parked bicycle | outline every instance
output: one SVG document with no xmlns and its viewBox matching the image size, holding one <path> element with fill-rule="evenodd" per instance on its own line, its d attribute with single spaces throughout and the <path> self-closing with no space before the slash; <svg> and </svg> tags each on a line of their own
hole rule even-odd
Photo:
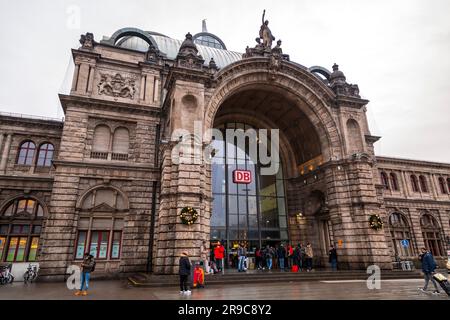
<svg viewBox="0 0 450 320">
<path fill-rule="evenodd" d="M 37 278 L 38 274 L 37 267 L 36 265 L 29 264 L 29 265 L 26 272 L 24 274 L 24 278 L 23 276 L 24 282 L 25 284 L 33 282 Z"/>
<path fill-rule="evenodd" d="M 0 283 L 1 285 L 8 284 L 12 283 L 14 281 L 14 277 L 11 272 L 12 266 L 12 264 L 7 264 L 9 265 L 1 265 L 0 268 Z"/>
</svg>

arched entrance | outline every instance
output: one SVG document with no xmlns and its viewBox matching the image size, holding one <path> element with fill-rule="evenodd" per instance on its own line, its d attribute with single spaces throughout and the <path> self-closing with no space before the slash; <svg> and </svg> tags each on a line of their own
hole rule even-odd
<svg viewBox="0 0 450 320">
<path fill-rule="evenodd" d="M 237 241 L 247 240 L 252 248 L 268 241 L 280 242 L 289 240 L 292 244 L 309 242 L 313 245 L 315 265 L 325 265 L 330 243 L 339 244 L 339 267 L 358 269 L 376 262 L 382 267 L 388 266 L 389 260 L 383 233 L 369 228 L 367 222 L 370 215 L 379 213 L 379 205 L 373 180 L 370 151 L 364 142 L 360 146 L 365 149 L 355 154 L 347 153 L 347 144 L 355 134 L 361 135 L 358 141 L 365 141 L 361 130 L 346 130 L 346 120 L 340 113 L 345 107 L 348 113 L 354 108 L 350 103 L 364 105 L 367 101 L 354 99 L 342 101 L 321 79 L 302 66 L 284 60 L 274 67 L 269 57 L 251 57 L 229 65 L 205 80 L 201 77 L 193 86 L 181 71 L 167 80 L 173 86 L 167 94 L 165 106 L 170 116 L 166 130 L 171 142 L 162 145 L 162 185 L 158 222 L 160 227 L 157 244 L 156 273 L 174 273 L 177 269 L 177 259 L 186 248 L 193 257 L 200 257 L 200 248 L 203 241 L 226 240 L 229 251 Z M 194 144 L 183 141 L 185 136 L 189 136 L 194 128 L 194 136 L 200 138 L 203 133 L 195 134 L 199 127 L 204 134 L 215 127 L 224 130 L 228 128 L 279 129 L 279 149 L 281 170 L 264 179 L 257 170 L 263 168 L 259 164 L 246 162 L 246 152 L 242 152 L 244 162 L 240 168 L 237 162 L 238 156 L 222 161 L 220 170 L 209 164 L 192 161 L 176 163 L 175 159 L 191 159 L 189 153 L 179 155 L 179 145 L 209 145 L 212 139 L 206 134 Z M 244 168 L 255 174 L 254 188 L 235 185 L 229 180 L 234 170 Z M 200 214 L 195 224 L 186 226 L 179 221 L 179 212 L 186 206 L 195 207 Z M 225 144 L 222 148 L 216 146 L 218 154 L 228 152 Z M 273 219 L 264 220 L 265 213 L 272 214 Z M 187 96 L 195 97 L 195 105 L 191 104 Z M 267 220 L 272 227 L 263 227 Z M 349 103 L 341 108 L 339 104 Z M 178 81 L 176 76 L 186 81 Z"/>
<path fill-rule="evenodd" d="M 249 255 L 253 256 L 257 248 L 263 248 L 267 245 L 273 246 L 311 242 L 316 250 L 318 264 L 324 257 L 331 242 L 329 216 L 323 209 L 326 187 L 325 183 L 318 178 L 321 164 L 323 163 L 322 143 L 314 126 L 298 104 L 306 102 L 299 100 L 295 101 L 292 95 L 280 88 L 263 84 L 242 87 L 227 98 L 220 106 L 215 115 L 213 126 L 221 131 L 223 139 L 215 139 L 213 143 L 215 154 L 211 168 L 213 201 L 212 205 L 210 243 L 221 241 L 226 248 L 228 266 L 235 266 L 238 243 L 246 244 Z M 258 130 L 279 130 L 279 157 L 272 161 L 278 161 L 278 169 L 272 174 L 265 174 L 260 170 L 264 167 L 259 158 L 253 161 L 249 151 L 253 145 L 265 152 Z M 311 193 L 300 178 L 308 175 L 313 172 L 317 178 L 313 182 L 318 189 Z M 242 183 L 234 180 L 236 170 L 250 171 L 251 182 Z M 229 134 L 241 130 L 245 137 L 245 146 L 239 145 L 237 138 L 229 139 Z M 270 139 L 266 153 L 270 154 Z M 303 215 L 303 221 L 299 221 L 299 214 Z M 313 197 L 316 202 L 312 203 Z"/>
</svg>

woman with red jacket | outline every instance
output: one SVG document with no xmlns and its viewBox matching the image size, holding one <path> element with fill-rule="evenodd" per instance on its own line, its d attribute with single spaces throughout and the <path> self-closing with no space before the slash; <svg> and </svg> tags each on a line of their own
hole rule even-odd
<svg viewBox="0 0 450 320">
<path fill-rule="evenodd" d="M 223 270 L 223 261 L 225 249 L 224 248 L 221 244 L 219 240 L 214 250 L 214 256 L 219 273 L 220 272 Z"/>
</svg>

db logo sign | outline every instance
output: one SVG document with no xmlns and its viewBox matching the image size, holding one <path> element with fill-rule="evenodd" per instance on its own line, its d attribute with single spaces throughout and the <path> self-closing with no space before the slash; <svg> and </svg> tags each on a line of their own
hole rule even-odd
<svg viewBox="0 0 450 320">
<path fill-rule="evenodd" d="M 233 182 L 236 183 L 240 183 L 247 184 L 251 183 L 251 171 L 245 170 L 236 170 L 234 171 L 233 172 Z"/>
</svg>

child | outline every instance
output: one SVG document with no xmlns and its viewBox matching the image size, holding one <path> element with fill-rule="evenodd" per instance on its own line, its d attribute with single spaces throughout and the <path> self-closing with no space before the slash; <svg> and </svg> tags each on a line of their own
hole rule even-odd
<svg viewBox="0 0 450 320">
<path fill-rule="evenodd" d="M 195 266 L 194 273 L 193 289 L 194 288 L 203 288 L 204 286 L 204 271 L 201 265 L 197 263 Z"/>
</svg>

